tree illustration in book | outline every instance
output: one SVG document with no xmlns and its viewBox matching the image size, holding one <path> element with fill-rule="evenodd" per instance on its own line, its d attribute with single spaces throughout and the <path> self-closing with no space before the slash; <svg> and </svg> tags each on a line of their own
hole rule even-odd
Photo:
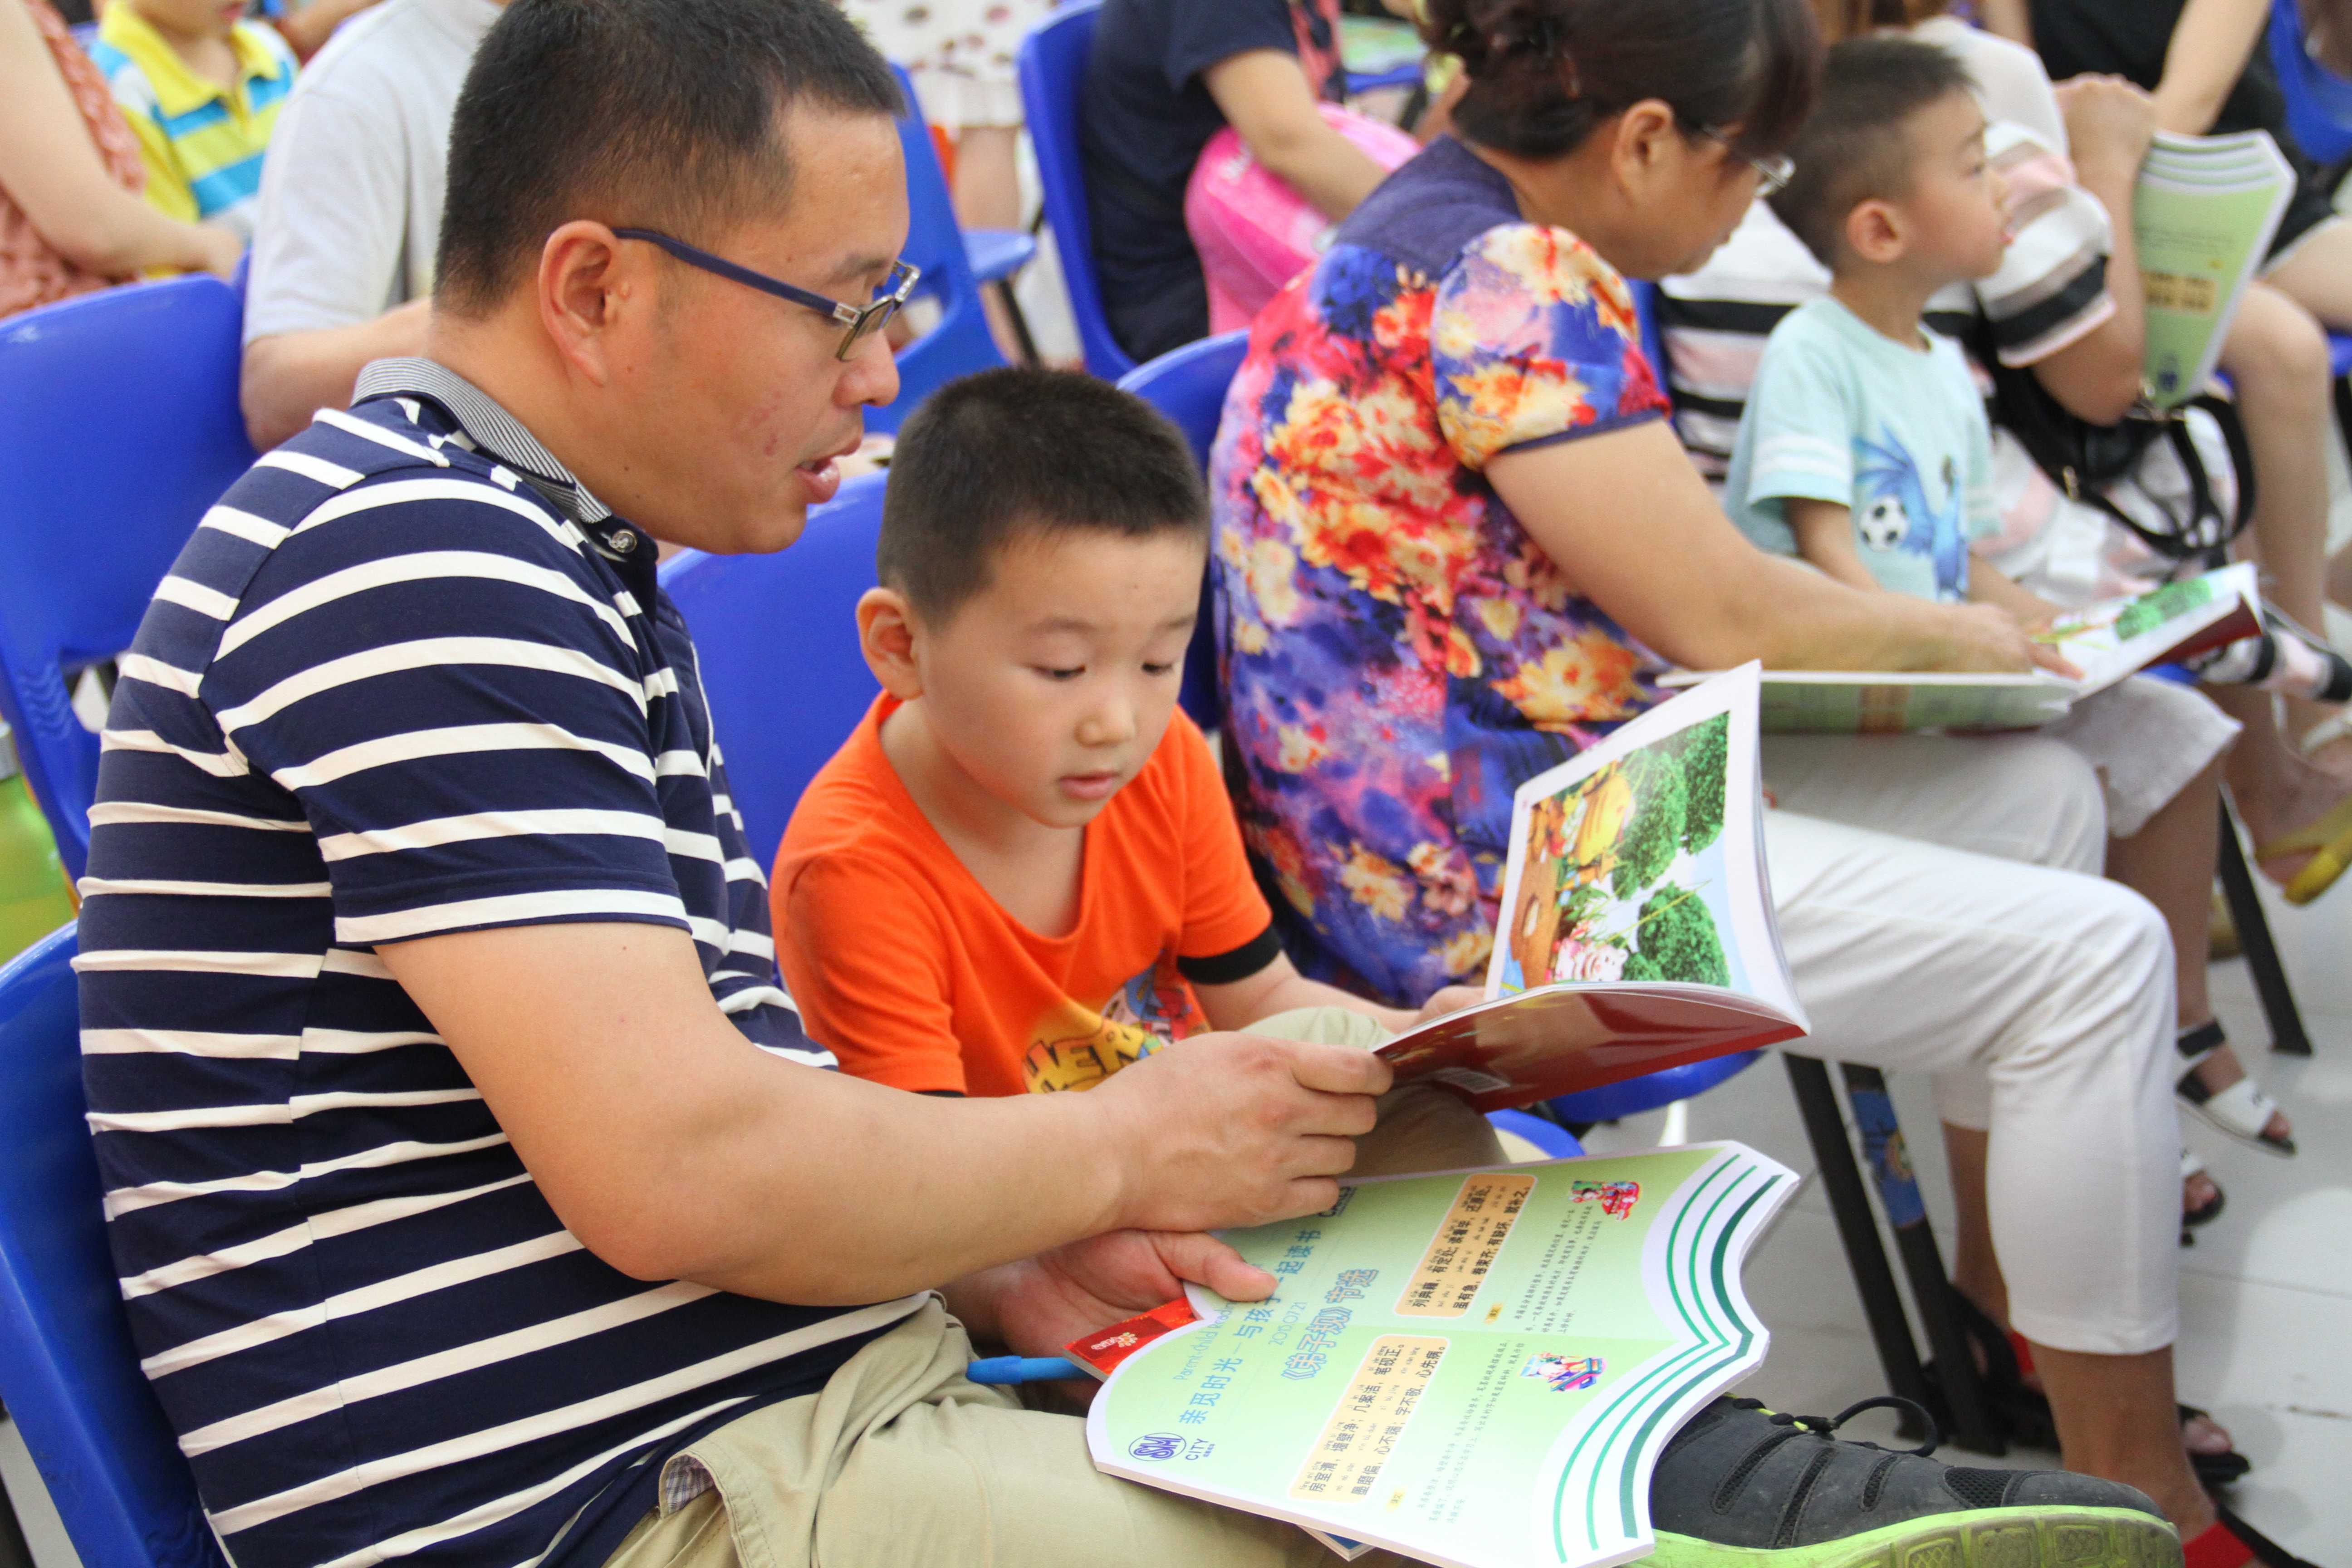
<svg viewBox="0 0 2352 1568">
<path fill-rule="evenodd" d="M 1530 819 L 1527 868 L 1508 924 L 1509 944 L 1502 987 L 1507 993 L 1559 982 L 1668 981 L 1722 985 L 1736 984 L 1716 916 L 1723 898 L 1721 857 L 1710 854 L 1724 831 L 1729 717 L 1720 715 L 1634 751 L 1536 805 Z"/>
</svg>

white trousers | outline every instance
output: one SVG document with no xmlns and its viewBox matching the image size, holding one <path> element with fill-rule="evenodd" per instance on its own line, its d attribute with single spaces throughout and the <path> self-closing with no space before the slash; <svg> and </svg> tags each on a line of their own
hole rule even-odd
<svg viewBox="0 0 2352 1568">
<path fill-rule="evenodd" d="M 1830 1059 L 1933 1075 L 1939 1115 L 1953 1125 L 1989 1131 L 1988 1215 L 2016 1330 L 2037 1343 L 2084 1353 L 2139 1354 L 2171 1343 L 2178 1330 L 2179 1130 L 2172 1100 L 2174 996 L 2172 945 L 2161 917 L 2142 897 L 2098 877 L 2107 837 L 2100 780 L 2083 758 L 2055 740 L 2023 735 L 1974 738 L 1770 736 L 1764 745 L 1765 784 L 1779 799 L 1765 829 L 1774 902 L 1797 989 L 1815 1028 L 1804 1049 Z"/>
</svg>

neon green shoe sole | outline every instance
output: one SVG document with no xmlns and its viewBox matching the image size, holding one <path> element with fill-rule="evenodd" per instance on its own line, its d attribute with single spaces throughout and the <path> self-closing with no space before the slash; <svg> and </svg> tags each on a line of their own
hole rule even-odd
<svg viewBox="0 0 2352 1568">
<path fill-rule="evenodd" d="M 1630 1568 L 2181 1568 L 2184 1555 L 2177 1533 L 2168 1522 L 2136 1510 L 2037 1506 L 1978 1510 L 1921 1518 L 1822 1544 L 1779 1549 L 1727 1546 L 1659 1531 L 1655 1552 Z"/>
</svg>

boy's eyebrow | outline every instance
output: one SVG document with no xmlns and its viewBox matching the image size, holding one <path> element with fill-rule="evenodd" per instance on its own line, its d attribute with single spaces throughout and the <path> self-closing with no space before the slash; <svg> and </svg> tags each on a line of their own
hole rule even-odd
<svg viewBox="0 0 2352 1568">
<path fill-rule="evenodd" d="M 1090 633 L 1099 629 L 1099 624 L 1080 616 L 1060 615 L 1031 623 L 1027 629 L 1034 634 L 1067 632 Z M 1194 611 L 1181 616 L 1169 617 L 1161 622 L 1158 629 L 1170 631 L 1191 627 L 1198 623 L 1198 612 Z"/>
</svg>

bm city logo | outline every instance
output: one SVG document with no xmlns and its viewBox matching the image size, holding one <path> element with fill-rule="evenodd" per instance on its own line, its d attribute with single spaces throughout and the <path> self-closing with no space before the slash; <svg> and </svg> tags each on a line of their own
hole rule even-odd
<svg viewBox="0 0 2352 1568">
<path fill-rule="evenodd" d="M 1181 1436 L 1163 1433 L 1152 1433 L 1138 1437 L 1130 1445 L 1127 1452 L 1131 1458 L 1145 1462 L 1164 1462 L 1173 1458 L 1184 1448 L 1186 1441 Z"/>
</svg>

